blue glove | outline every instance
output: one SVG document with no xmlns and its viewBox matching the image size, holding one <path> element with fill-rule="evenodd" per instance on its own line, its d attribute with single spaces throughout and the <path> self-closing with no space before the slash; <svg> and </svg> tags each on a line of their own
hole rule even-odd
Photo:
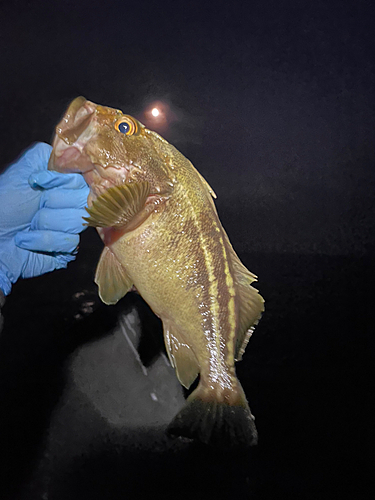
<svg viewBox="0 0 375 500">
<path fill-rule="evenodd" d="M 82 219 L 88 213 L 83 209 L 87 204 L 89 189 L 83 177 L 79 174 L 62 174 L 46 170 L 52 148 L 48 144 L 38 143 L 31 147 L 0 176 L 0 288 L 6 295 L 10 293 L 12 284 L 20 277 L 26 278 L 33 277 L 61 268 L 65 268 L 70 261 L 74 260 L 79 240 L 79 233 L 86 228 Z"/>
</svg>

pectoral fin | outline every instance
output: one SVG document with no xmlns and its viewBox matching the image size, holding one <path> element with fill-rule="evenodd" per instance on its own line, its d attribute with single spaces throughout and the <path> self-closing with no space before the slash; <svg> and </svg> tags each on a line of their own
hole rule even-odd
<svg viewBox="0 0 375 500">
<path fill-rule="evenodd" d="M 102 253 L 96 270 L 95 281 L 99 288 L 99 295 L 101 299 L 105 304 L 110 305 L 115 304 L 130 290 L 133 285 L 124 268 L 109 247 L 105 247 Z"/>
<path fill-rule="evenodd" d="M 119 186 L 112 187 L 107 190 L 94 201 L 91 207 L 86 209 L 89 215 L 85 220 L 89 226 L 98 227 L 109 227 L 120 228 L 125 226 L 142 211 L 150 191 L 150 184 L 146 181 L 144 182 L 126 184 Z"/>
<path fill-rule="evenodd" d="M 176 374 L 181 384 L 188 389 L 196 378 L 199 372 L 199 365 L 195 355 L 191 348 L 184 340 L 181 334 L 174 329 L 171 329 L 170 325 L 164 323 L 164 337 L 168 355 L 172 366 L 176 369 Z"/>
</svg>

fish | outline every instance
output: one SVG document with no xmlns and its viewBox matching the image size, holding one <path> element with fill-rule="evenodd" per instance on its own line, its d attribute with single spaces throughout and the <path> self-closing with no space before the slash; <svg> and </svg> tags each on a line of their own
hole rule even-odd
<svg viewBox="0 0 375 500">
<path fill-rule="evenodd" d="M 258 433 L 245 393 L 236 375 L 235 362 L 241 359 L 250 337 L 264 310 L 264 300 L 252 284 L 258 278 L 244 266 L 235 252 L 219 219 L 214 200 L 216 196 L 210 185 L 186 157 L 157 133 L 147 128 L 135 118 L 117 109 L 96 104 L 81 96 L 73 100 L 57 126 L 48 169 L 64 173 L 81 173 L 90 187 L 86 224 L 96 228 L 105 246 L 94 274 L 99 296 L 106 305 L 116 304 L 130 290 L 136 290 L 162 322 L 166 351 L 180 383 L 188 390 L 197 378 L 197 385 L 187 398 L 185 405 L 168 425 L 168 434 L 197 440 L 209 445 L 227 448 L 250 446 L 257 443 Z"/>
</svg>

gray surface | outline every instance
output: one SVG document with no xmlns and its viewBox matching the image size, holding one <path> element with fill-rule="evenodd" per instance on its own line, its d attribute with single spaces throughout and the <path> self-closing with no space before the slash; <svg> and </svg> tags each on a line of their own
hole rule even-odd
<svg viewBox="0 0 375 500">
<path fill-rule="evenodd" d="M 72 361 L 71 370 L 74 387 L 82 393 L 98 414 L 112 426 L 119 428 L 132 428 L 142 426 L 159 426 L 168 422 L 177 412 L 184 402 L 182 389 L 166 356 L 162 353 L 152 366 L 146 368 L 142 363 L 137 351 L 139 332 L 139 324 L 136 311 L 120 318 L 118 327 L 111 336 L 82 347 L 76 354 Z"/>
<path fill-rule="evenodd" d="M 52 490 L 52 495 L 56 495 L 56 487 L 63 476 L 76 468 L 76 462 L 106 445 L 114 446 L 120 442 L 135 449 L 166 447 L 165 427 L 185 402 L 182 389 L 165 354 L 161 353 L 152 365 L 146 368 L 140 359 L 137 350 L 140 328 L 137 312 L 133 310 L 128 314 L 121 315 L 118 325 L 111 335 L 84 345 L 74 352 L 69 362 L 67 382 L 59 403 L 53 412 L 44 446 L 44 452 L 34 472 L 32 481 L 24 498 L 39 498 L 48 499 Z"/>
</svg>

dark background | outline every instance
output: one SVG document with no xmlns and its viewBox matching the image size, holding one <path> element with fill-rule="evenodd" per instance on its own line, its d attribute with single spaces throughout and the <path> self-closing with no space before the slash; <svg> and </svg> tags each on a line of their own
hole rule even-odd
<svg viewBox="0 0 375 500">
<path fill-rule="evenodd" d="M 228 498 L 233 495 L 251 499 L 371 498 L 368 481 L 373 462 L 374 265 L 375 187 L 374 9 L 370 1 L 357 1 L 167 2 L 14 1 L 0 6 L 0 160 L 4 167 L 34 141 L 50 142 L 54 128 L 71 99 L 79 95 L 139 117 L 154 99 L 168 104 L 176 119 L 160 133 L 191 160 L 216 191 L 218 212 L 236 250 L 249 269 L 259 275 L 259 288 L 266 301 L 266 311 L 237 370 L 255 415 L 260 438 L 258 447 L 234 454 L 164 437 L 164 429 L 174 411 L 167 398 L 159 417 L 150 425 L 141 415 L 155 411 L 143 401 L 136 370 L 120 375 L 120 366 L 130 363 L 126 357 L 113 358 L 114 372 L 97 361 L 109 342 L 115 342 L 120 318 L 136 308 L 143 327 L 139 346 L 143 362 L 152 369 L 160 358 L 161 330 L 158 322 L 138 297 L 131 294 L 114 307 L 100 305 L 92 280 L 101 245 L 94 231 L 85 231 L 77 260 L 66 270 L 16 284 L 4 308 L 5 326 L 0 342 L 0 450 L 3 497 L 12 499 L 141 498 L 145 495 L 168 498 Z M 137 387 L 129 412 L 139 401 L 139 425 L 126 426 L 126 415 L 119 426 L 97 411 L 98 401 L 124 377 L 124 388 Z M 174 384 L 170 372 L 158 386 Z M 159 384 L 157 369 L 152 383 Z"/>
</svg>

